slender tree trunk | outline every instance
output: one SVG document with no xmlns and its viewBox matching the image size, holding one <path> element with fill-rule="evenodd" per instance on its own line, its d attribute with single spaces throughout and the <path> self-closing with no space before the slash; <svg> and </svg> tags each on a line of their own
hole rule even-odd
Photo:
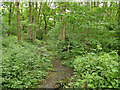
<svg viewBox="0 0 120 90">
<path fill-rule="evenodd" d="M 12 2 L 10 2 L 10 6 L 9 15 L 9 22 L 8 23 L 9 27 L 8 32 L 8 36 L 10 36 L 10 32 L 11 22 L 11 14 Z"/>
<path fill-rule="evenodd" d="M 96 7 L 96 2 L 94 0 L 94 7 Z"/>
<path fill-rule="evenodd" d="M 22 40 L 21 39 L 20 30 L 20 15 L 19 6 L 19 2 L 16 2 L 17 14 L 17 31 L 18 41 Z"/>
<path fill-rule="evenodd" d="M 21 10 L 20 8 L 21 14 L 20 13 L 21 17 L 22 22 L 23 20 L 23 8 L 22 10 L 23 6 L 23 2 L 22 1 Z"/>
<path fill-rule="evenodd" d="M 40 22 L 39 26 L 40 36 L 40 41 L 42 38 L 42 30 L 40 30 L 40 28 L 42 20 L 42 15 L 40 18 L 41 13 L 41 9 L 42 3 L 41 1 L 39 11 Z"/>
<path fill-rule="evenodd" d="M 118 15 L 118 23 L 120 27 L 120 2 L 119 0 L 119 4 Z"/>
<path fill-rule="evenodd" d="M 119 0 L 118 6 L 119 10 L 118 8 L 118 27 L 119 29 L 117 30 L 120 30 L 120 1 Z M 120 36 L 120 31 L 119 32 L 119 36 Z M 120 39 L 120 38 L 119 38 L 119 39 Z"/>
<path fill-rule="evenodd" d="M 53 25 L 55 28 L 56 21 L 55 21 L 56 9 L 54 11 L 54 25 Z"/>
<path fill-rule="evenodd" d="M 90 0 L 87 0 L 87 6 L 89 9 L 90 5 Z"/>
<path fill-rule="evenodd" d="M 99 7 L 99 2 L 97 2 L 97 7 Z"/>
<path fill-rule="evenodd" d="M 118 12 L 118 28 L 117 32 L 118 36 L 118 40 L 120 41 L 120 2 L 119 0 L 118 9 L 119 7 Z M 120 57 L 120 51 L 119 49 L 118 54 Z M 120 46 L 120 45 L 119 44 L 119 46 Z"/>
<path fill-rule="evenodd" d="M 120 0 L 118 6 L 119 6 L 118 9 L 119 7 L 118 12 L 118 29 L 119 27 L 118 31 L 120 28 Z M 119 35 L 120 35 L 120 34 L 119 33 Z M 120 38 L 119 37 L 119 39 L 120 39 Z"/>
<path fill-rule="evenodd" d="M 38 16 L 37 24 L 38 24 L 41 11 L 41 7 L 42 3 L 40 3 L 40 6 Z"/>
<path fill-rule="evenodd" d="M 70 27 L 69 32 L 69 39 L 67 51 L 68 51 L 69 53 L 70 49 L 71 37 L 71 30 L 73 30 L 73 22 L 72 20 L 72 25 L 68 27 Z"/>
<path fill-rule="evenodd" d="M 30 1 L 29 4 L 29 23 L 30 25 L 31 24 L 32 18 L 32 7 L 31 9 L 32 6 Z M 31 26 L 29 25 L 28 28 L 28 34 L 30 41 L 31 39 Z"/>
<path fill-rule="evenodd" d="M 53 25 L 55 28 L 56 21 L 55 21 L 56 9 L 56 4 L 54 3 L 55 4 L 54 15 L 54 25 Z"/>
<path fill-rule="evenodd" d="M 63 28 L 61 32 L 61 41 L 64 42 L 65 40 L 65 22 L 63 25 Z M 62 9 L 62 13 L 64 16 L 65 12 L 65 6 L 63 4 Z M 64 22 L 65 18 L 66 17 L 62 16 L 62 22 Z"/>
<path fill-rule="evenodd" d="M 36 29 L 35 31 L 36 26 L 34 26 L 33 29 L 33 41 L 34 43 L 36 39 L 35 35 L 36 37 L 35 33 L 36 35 Z M 36 7 L 34 19 L 34 24 L 36 24 L 36 20 L 37 8 L 37 1 L 36 3 Z"/>
<path fill-rule="evenodd" d="M 34 2 L 32 2 L 32 23 L 34 23 L 34 10 L 35 12 L 34 7 Z"/>
<path fill-rule="evenodd" d="M 46 14 L 46 10 L 43 14 L 44 18 L 45 26 L 44 28 L 43 39 L 45 42 L 46 35 L 47 25 L 47 21 L 48 23 L 49 17 L 47 20 Z M 48 10 L 49 12 L 48 16 L 50 16 L 50 11 Z M 47 3 L 45 3 L 45 6 L 47 6 Z"/>
<path fill-rule="evenodd" d="M 41 8 L 42 3 L 41 1 L 40 6 L 38 16 L 37 23 L 36 23 L 38 26 L 39 16 L 40 18 Z M 36 31 L 37 27 L 35 27 L 35 35 L 34 39 L 36 40 Z"/>
<path fill-rule="evenodd" d="M 40 34 L 40 40 L 42 40 L 42 30 L 40 28 L 42 20 L 42 17 L 40 17 L 40 22 L 39 26 Z"/>
<path fill-rule="evenodd" d="M 20 19 L 21 23 L 20 21 L 21 30 L 24 30 L 24 25 L 22 25 L 23 17 L 24 17 L 23 14 L 23 1 L 21 6 L 20 13 L 20 17 L 21 15 Z"/>
<path fill-rule="evenodd" d="M 45 26 L 43 35 L 43 39 L 45 42 L 45 36 L 47 28 L 47 25 L 46 14 L 43 14 L 45 23 Z"/>
</svg>

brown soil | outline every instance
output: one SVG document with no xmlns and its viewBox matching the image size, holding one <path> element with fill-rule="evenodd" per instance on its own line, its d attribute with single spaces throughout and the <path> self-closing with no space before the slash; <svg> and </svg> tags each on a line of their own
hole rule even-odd
<svg viewBox="0 0 120 90">
<path fill-rule="evenodd" d="M 43 88 L 57 88 L 61 85 L 56 84 L 58 83 L 61 84 L 59 83 L 64 83 L 68 86 L 67 84 L 69 83 L 71 78 L 73 75 L 73 70 L 67 67 L 62 65 L 60 61 L 55 58 L 52 60 L 52 66 L 53 64 L 54 71 L 50 71 L 50 72 L 46 78 L 45 77 L 45 81 L 41 82 L 40 87 Z"/>
</svg>

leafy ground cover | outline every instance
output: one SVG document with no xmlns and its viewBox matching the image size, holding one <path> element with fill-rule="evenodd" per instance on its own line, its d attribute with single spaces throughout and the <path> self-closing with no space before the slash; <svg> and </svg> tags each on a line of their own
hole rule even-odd
<svg viewBox="0 0 120 90">
<path fill-rule="evenodd" d="M 52 67 L 49 55 L 44 55 L 39 53 L 38 50 L 38 44 L 39 43 L 35 44 L 28 42 L 24 41 L 24 40 L 19 43 L 18 41 L 17 43 L 17 37 L 15 36 L 10 36 L 9 38 L 7 37 L 3 37 L 2 40 L 3 40 L 2 45 L 2 70 L 2 87 L 5 88 L 27 88 L 29 87 L 34 88 L 39 84 L 41 80 L 43 80 L 48 73 L 48 71 L 52 69 Z"/>
<path fill-rule="evenodd" d="M 93 53 L 89 53 L 83 56 L 77 56 L 75 60 L 73 61 L 72 59 L 72 68 L 74 68 L 74 74 L 76 74 L 72 77 L 71 82 L 69 85 L 72 87 L 79 88 L 85 88 L 83 87 L 92 88 L 118 88 L 119 78 L 119 61 L 118 57 L 119 57 L 117 53 L 114 51 L 113 51 L 109 53 L 102 52 L 104 53 L 97 54 Z M 65 63 L 64 61 L 64 64 L 66 64 L 70 65 L 70 63 Z"/>
</svg>

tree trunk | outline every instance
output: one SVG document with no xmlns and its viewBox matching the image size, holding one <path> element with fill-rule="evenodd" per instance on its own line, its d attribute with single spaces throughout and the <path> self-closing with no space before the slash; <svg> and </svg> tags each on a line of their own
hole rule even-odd
<svg viewBox="0 0 120 90">
<path fill-rule="evenodd" d="M 118 25 L 119 29 L 118 30 L 120 29 L 120 2 L 119 0 L 119 4 L 118 15 Z"/>
<path fill-rule="evenodd" d="M 42 38 L 42 30 L 40 30 L 41 23 L 42 21 L 42 17 L 40 17 L 41 13 L 41 11 L 42 1 L 40 4 L 39 14 L 40 20 L 39 28 L 40 34 L 40 41 Z"/>
<path fill-rule="evenodd" d="M 46 37 L 47 24 L 47 23 L 49 19 L 50 14 L 50 10 L 48 10 L 49 14 L 48 12 L 48 20 L 46 17 L 46 11 L 43 13 L 45 25 L 44 30 L 43 37 L 44 42 Z M 45 3 L 45 8 L 47 5 L 47 3 Z"/>
<path fill-rule="evenodd" d="M 118 12 L 118 30 L 120 30 L 120 1 L 119 2 L 118 7 L 119 5 L 118 9 L 119 7 Z M 119 36 L 120 36 L 120 31 L 119 32 Z M 120 39 L 120 38 L 119 38 L 119 39 Z"/>
<path fill-rule="evenodd" d="M 22 25 L 22 22 L 24 18 L 23 13 L 23 1 L 21 7 L 20 12 L 20 14 L 21 18 L 20 19 L 21 23 L 20 21 L 21 30 L 24 30 L 24 25 Z"/>
<path fill-rule="evenodd" d="M 54 25 L 53 25 L 55 28 L 56 21 L 55 21 L 56 9 L 54 11 Z"/>
<path fill-rule="evenodd" d="M 90 0 L 87 0 L 87 6 L 89 9 L 90 5 Z"/>
<path fill-rule="evenodd" d="M 8 36 L 10 36 L 10 32 L 11 22 L 11 14 L 12 2 L 10 2 L 10 6 L 9 15 L 9 22 L 8 23 L 9 27 L 8 32 Z"/>
<path fill-rule="evenodd" d="M 55 28 L 56 21 L 55 21 L 56 9 L 56 4 L 54 3 L 55 4 L 54 15 L 54 25 L 53 25 Z"/>
<path fill-rule="evenodd" d="M 22 1 L 21 10 L 20 8 L 21 13 L 20 16 L 21 14 L 21 19 L 23 22 L 23 3 Z"/>
<path fill-rule="evenodd" d="M 31 9 L 32 6 L 30 1 L 29 4 L 29 23 L 30 25 L 31 24 L 32 18 L 32 7 Z M 31 26 L 29 25 L 28 28 L 28 34 L 30 41 L 31 39 Z"/>
<path fill-rule="evenodd" d="M 40 17 L 40 22 L 39 27 L 40 33 L 41 37 L 40 35 L 40 40 L 42 40 L 42 30 L 40 30 L 40 26 L 41 26 L 42 19 L 41 18 L 43 17 Z"/>
<path fill-rule="evenodd" d="M 32 2 L 32 23 L 34 23 L 34 10 L 35 12 L 34 7 L 34 2 Z"/>
<path fill-rule="evenodd" d="M 96 2 L 94 0 L 94 7 L 96 7 Z"/>
<path fill-rule="evenodd" d="M 45 23 L 45 26 L 43 35 L 43 39 L 45 42 L 45 36 L 47 28 L 47 23 L 46 16 L 47 15 L 43 14 Z"/>
<path fill-rule="evenodd" d="M 118 28 L 117 32 L 118 36 L 119 39 L 117 40 L 120 40 L 119 36 L 120 38 L 120 0 L 118 4 L 119 8 L 118 6 L 119 10 L 118 8 Z M 120 51 L 119 49 L 118 54 L 120 57 Z"/>
<path fill-rule="evenodd" d="M 33 41 L 34 43 L 36 39 L 35 35 L 36 37 L 36 29 L 35 31 L 36 26 L 34 26 L 33 26 Z M 36 25 L 36 20 L 37 8 L 37 1 L 36 3 L 36 7 L 34 19 L 34 24 Z"/>
<path fill-rule="evenodd" d="M 19 2 L 16 2 L 17 14 L 17 31 L 18 41 L 22 40 L 21 39 L 20 30 L 20 15 L 19 6 Z"/>
<path fill-rule="evenodd" d="M 42 3 L 41 1 L 40 6 L 38 16 L 37 23 L 36 23 L 38 26 L 39 16 L 40 18 L 41 8 Z M 37 27 L 35 27 L 35 37 L 34 37 L 36 41 L 36 31 Z M 40 28 L 40 27 L 39 26 L 39 28 Z"/>
<path fill-rule="evenodd" d="M 97 2 L 97 7 L 99 7 L 99 2 Z"/>
<path fill-rule="evenodd" d="M 65 17 L 66 16 L 62 16 L 62 21 L 64 24 L 63 23 L 63 28 L 61 32 L 61 41 L 64 42 L 65 40 L 65 26 L 64 19 L 65 21 Z M 63 4 L 62 9 L 62 14 L 64 15 L 65 13 L 65 6 Z"/>
</svg>

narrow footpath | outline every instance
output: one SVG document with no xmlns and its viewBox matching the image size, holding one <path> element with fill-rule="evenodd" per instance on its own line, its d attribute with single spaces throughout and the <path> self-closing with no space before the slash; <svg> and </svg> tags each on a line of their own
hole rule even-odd
<svg viewBox="0 0 120 90">
<path fill-rule="evenodd" d="M 73 75 L 73 70 L 67 67 L 62 65 L 60 61 L 55 58 L 53 60 L 52 58 L 52 63 L 54 70 L 55 71 L 51 71 L 45 79 L 45 81 L 40 84 L 40 87 L 45 88 L 64 88 L 64 86 L 68 86 L 69 88 L 68 83 L 69 83 L 71 78 Z"/>
</svg>

